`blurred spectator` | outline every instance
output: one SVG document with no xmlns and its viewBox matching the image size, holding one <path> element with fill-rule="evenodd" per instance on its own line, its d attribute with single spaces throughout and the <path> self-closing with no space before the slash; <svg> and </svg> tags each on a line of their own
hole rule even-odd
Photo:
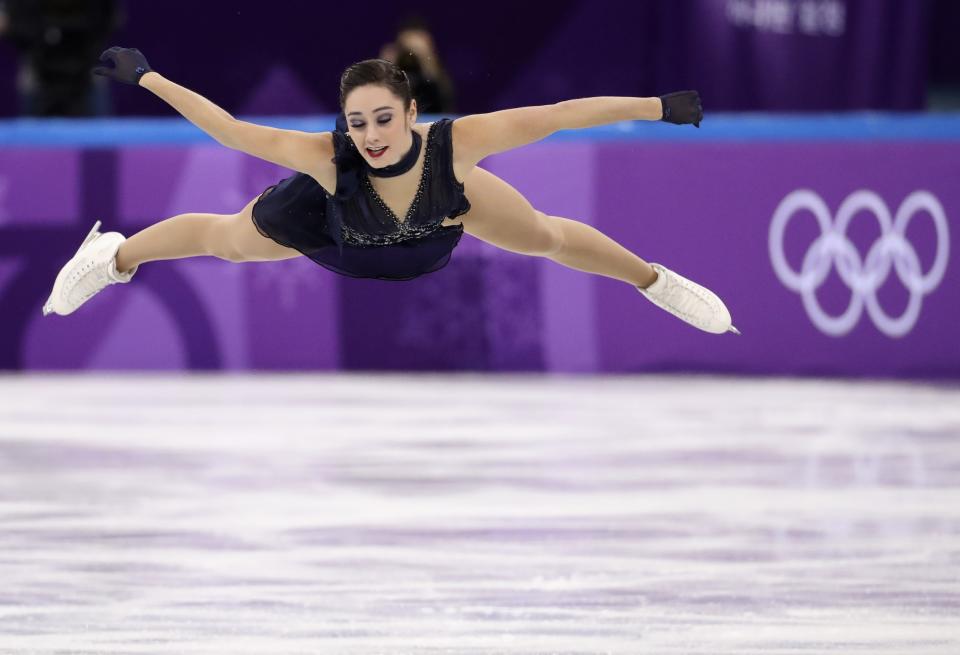
<svg viewBox="0 0 960 655">
<path fill-rule="evenodd" d="M 109 110 L 107 79 L 94 80 L 90 70 L 105 47 L 108 39 L 121 20 L 116 0 L 5 0 L 0 3 L 0 34 L 12 42 L 20 53 L 21 59 L 16 83 L 21 105 L 21 114 L 32 116 L 64 116 L 75 117 L 107 114 Z"/>
<path fill-rule="evenodd" d="M 395 63 L 407 73 L 418 108 L 419 113 L 455 113 L 454 91 L 453 86 L 437 51 L 433 37 L 426 23 L 418 17 L 411 17 L 400 23 L 394 41 L 384 45 L 379 56 Z"/>
</svg>

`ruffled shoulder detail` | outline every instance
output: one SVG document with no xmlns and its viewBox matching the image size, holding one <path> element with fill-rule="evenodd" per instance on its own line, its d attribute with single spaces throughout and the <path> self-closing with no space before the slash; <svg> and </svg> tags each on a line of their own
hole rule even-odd
<svg viewBox="0 0 960 655">
<path fill-rule="evenodd" d="M 344 217 L 341 203 L 351 198 L 359 191 L 364 163 L 362 156 L 357 150 L 350 137 L 343 131 L 337 129 L 332 132 L 334 148 L 334 157 L 333 161 L 337 170 L 337 182 L 335 192 L 332 198 L 333 202 L 329 203 L 328 219 L 331 235 L 333 239 L 342 250 L 343 243 L 343 227 Z"/>
<path fill-rule="evenodd" d="M 334 145 L 334 160 L 337 170 L 337 187 L 334 195 L 340 199 L 345 199 L 353 196 L 359 189 L 361 174 L 364 169 L 364 162 L 362 156 L 357 150 L 351 139 L 346 133 L 336 130 L 332 132 Z"/>
</svg>

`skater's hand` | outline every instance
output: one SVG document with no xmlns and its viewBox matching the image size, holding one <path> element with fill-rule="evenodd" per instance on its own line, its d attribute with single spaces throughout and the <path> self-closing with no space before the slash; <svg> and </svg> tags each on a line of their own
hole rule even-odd
<svg viewBox="0 0 960 655">
<path fill-rule="evenodd" d="M 692 124 L 698 128 L 703 116 L 703 110 L 698 92 L 693 90 L 672 93 L 659 97 L 662 103 L 663 113 L 661 120 L 676 124 Z"/>
<path fill-rule="evenodd" d="M 137 49 L 123 48 L 114 46 L 101 53 L 100 62 L 112 62 L 115 67 L 99 66 L 93 69 L 94 74 L 106 76 L 123 83 L 138 85 L 141 77 L 152 70 L 143 54 Z"/>
</svg>

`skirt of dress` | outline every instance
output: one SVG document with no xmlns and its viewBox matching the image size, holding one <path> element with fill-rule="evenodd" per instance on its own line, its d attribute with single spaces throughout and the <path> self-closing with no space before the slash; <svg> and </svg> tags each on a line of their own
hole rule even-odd
<svg viewBox="0 0 960 655">
<path fill-rule="evenodd" d="M 311 176 L 298 173 L 264 190 L 252 208 L 253 223 L 261 234 L 287 247 L 294 248 L 307 255 L 311 252 L 334 243 L 328 232 L 326 213 L 327 193 Z"/>
<path fill-rule="evenodd" d="M 330 235 L 326 219 L 329 194 L 310 176 L 298 173 L 265 190 L 252 208 L 253 222 L 259 233 L 286 247 L 293 248 L 327 269 L 344 276 L 399 281 L 410 280 L 444 267 L 448 262 L 463 233 L 462 225 L 440 227 L 423 237 L 383 246 L 352 246 L 345 243 L 341 249 Z"/>
</svg>

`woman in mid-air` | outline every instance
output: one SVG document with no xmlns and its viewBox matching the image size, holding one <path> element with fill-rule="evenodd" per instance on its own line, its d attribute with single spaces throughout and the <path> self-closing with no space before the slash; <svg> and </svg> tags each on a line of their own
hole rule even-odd
<svg viewBox="0 0 960 655">
<path fill-rule="evenodd" d="M 61 270 L 42 313 L 68 315 L 109 284 L 130 282 L 141 263 L 205 255 L 233 262 L 281 260 L 304 255 L 334 272 L 354 277 L 404 281 L 443 268 L 464 232 L 505 250 L 548 258 L 571 268 L 614 278 L 635 286 L 647 299 L 700 329 L 713 333 L 736 332 L 727 309 L 717 295 L 660 265 L 649 264 L 591 226 L 538 211 L 513 187 L 476 164 L 486 157 L 544 139 L 558 130 L 583 128 L 628 120 L 658 120 L 698 126 L 703 112 L 696 91 L 685 91 L 652 98 L 592 97 L 416 124 L 417 110 L 406 75 L 389 61 L 367 60 L 349 66 L 340 79 L 340 103 L 345 119 L 333 132 L 312 133 L 271 128 L 237 120 L 210 101 L 154 72 L 138 50 L 114 47 L 104 52 L 95 73 L 149 89 L 221 144 L 299 172 L 270 187 L 234 215 L 190 213 L 163 220 L 127 238 L 117 232 L 100 233 L 98 220 L 73 258 Z"/>
</svg>

